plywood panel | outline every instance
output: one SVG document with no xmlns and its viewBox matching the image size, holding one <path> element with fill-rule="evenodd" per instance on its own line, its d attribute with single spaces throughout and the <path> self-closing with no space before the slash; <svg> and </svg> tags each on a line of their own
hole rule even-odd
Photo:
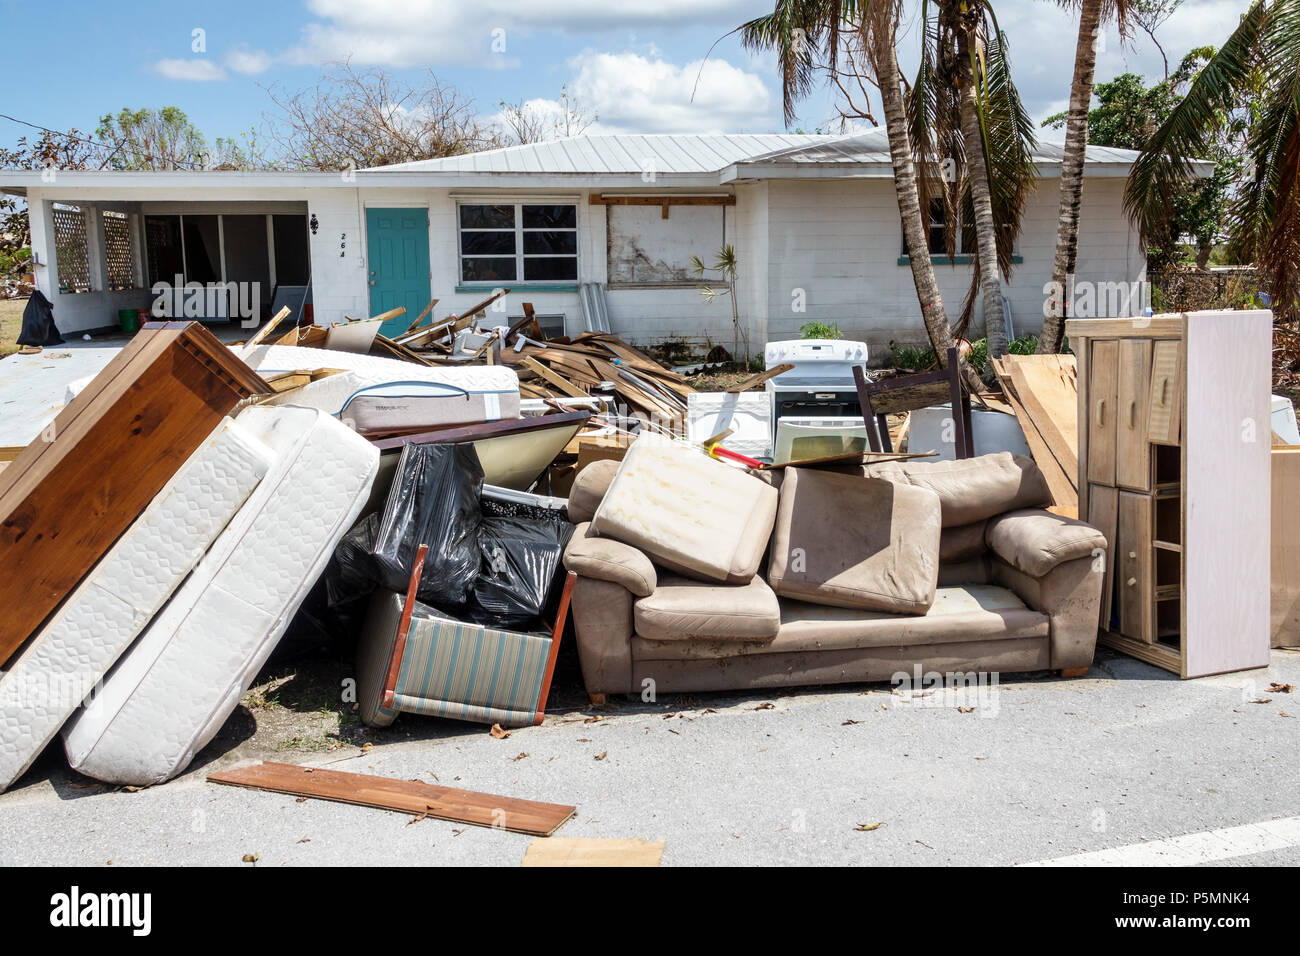
<svg viewBox="0 0 1300 956">
<path fill-rule="evenodd" d="M 1300 446 L 1273 447 L 1271 451 L 1272 513 L 1271 536 L 1271 642 L 1273 647 L 1300 647 L 1300 509 L 1295 505 L 1300 499 Z"/>
<path fill-rule="evenodd" d="M 1116 436 L 1116 466 L 1117 484 L 1123 487 L 1148 492 L 1151 487 L 1151 450 L 1147 439 L 1148 399 L 1150 388 L 1152 357 L 1152 342 L 1147 339 L 1123 339 L 1119 344 L 1119 367 Z"/>
<path fill-rule="evenodd" d="M 1121 634 L 1149 644 L 1154 638 L 1152 571 L 1152 499 L 1148 496 L 1121 490 L 1119 497 L 1117 544 L 1116 551 L 1115 585 L 1119 590 L 1119 629 Z"/>
<path fill-rule="evenodd" d="M 1117 340 L 1101 340 L 1092 343 L 1089 363 L 1088 456 L 1087 478 L 1089 482 L 1111 485 L 1116 484 L 1116 422 L 1117 418 L 1119 346 Z"/>
<path fill-rule="evenodd" d="M 1184 556 L 1185 591 L 1184 674 L 1186 678 L 1268 665 L 1269 658 L 1270 420 L 1272 317 L 1268 311 L 1198 312 L 1186 315 L 1186 399 L 1184 429 L 1185 513 Z"/>
<path fill-rule="evenodd" d="M 1156 444 L 1169 445 L 1179 444 L 1181 422 L 1183 365 L 1181 341 L 1176 340 L 1161 340 L 1154 343 L 1153 351 L 1151 383 L 1147 421 L 1148 440 Z"/>
</svg>

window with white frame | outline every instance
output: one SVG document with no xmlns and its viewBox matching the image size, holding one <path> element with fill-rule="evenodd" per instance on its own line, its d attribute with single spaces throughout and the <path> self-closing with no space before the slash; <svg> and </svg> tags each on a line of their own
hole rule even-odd
<svg viewBox="0 0 1300 956">
<path fill-rule="evenodd" d="M 59 288 L 59 293 L 83 293 L 91 291 L 88 233 L 85 213 L 80 207 L 54 203 L 52 213 Z"/>
<path fill-rule="evenodd" d="M 102 213 L 104 242 L 106 287 L 114 291 L 136 289 L 136 265 L 130 217 L 126 213 L 104 209 Z"/>
<path fill-rule="evenodd" d="M 513 282 L 575 282 L 577 278 L 577 206 L 571 203 L 499 203 L 495 204 L 463 203 L 458 207 L 461 280 L 465 284 Z"/>
</svg>

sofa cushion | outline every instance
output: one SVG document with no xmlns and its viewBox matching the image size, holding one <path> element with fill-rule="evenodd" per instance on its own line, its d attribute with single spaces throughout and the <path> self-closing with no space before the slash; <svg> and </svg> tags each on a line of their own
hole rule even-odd
<svg viewBox="0 0 1300 956">
<path fill-rule="evenodd" d="M 1066 561 L 1088 556 L 1106 549 L 1106 539 L 1099 530 L 1082 521 L 1057 515 L 1040 509 L 1025 509 L 997 516 L 989 522 L 986 531 L 986 540 L 990 548 L 1006 563 L 1033 577 L 1041 577 Z"/>
<path fill-rule="evenodd" d="M 887 462 L 866 467 L 866 474 L 892 481 L 930 489 L 939 495 L 942 509 L 942 523 L 945 528 L 971 524 L 1008 511 L 1052 504 L 1052 497 L 1043 474 L 1030 458 L 1003 452 L 954 461 L 933 461 Z"/>
<path fill-rule="evenodd" d="M 588 464 L 575 478 L 569 494 L 567 510 L 570 521 L 576 524 L 591 521 L 618 469 L 619 461 L 611 459 L 601 459 Z"/>
<path fill-rule="evenodd" d="M 594 533 L 634 545 L 661 566 L 699 580 L 745 584 L 757 573 L 773 525 L 779 496 L 777 490 L 741 470 L 719 462 L 693 446 L 644 435 L 628 451 L 591 522 Z"/>
<path fill-rule="evenodd" d="M 709 584 L 674 575 L 664 574 L 654 593 L 637 601 L 634 607 L 635 632 L 642 637 L 664 641 L 684 641 L 698 639 L 727 642 L 770 641 L 780 629 L 781 611 L 776 595 L 760 576 L 754 576 L 748 583 L 739 585 Z"/>
<path fill-rule="evenodd" d="M 974 523 L 950 527 L 944 527 L 941 532 L 939 557 L 941 564 L 958 563 L 976 559 L 983 555 L 987 549 L 985 538 L 986 521 L 981 520 Z"/>
<path fill-rule="evenodd" d="M 897 613 L 924 614 L 934 599 L 939 564 L 940 510 L 938 496 L 928 490 L 878 479 L 787 467 L 782 486 L 767 579 L 778 595 L 819 604 Z"/>
<path fill-rule="evenodd" d="M 739 656 L 801 652 L 826 652 L 875 648 L 893 649 L 929 645 L 961 644 L 982 641 L 1037 639 L 1048 640 L 1049 616 L 1030 608 L 1012 591 L 995 585 L 940 588 L 930 609 L 925 615 L 902 615 L 823 606 L 790 600 L 781 601 L 781 626 L 774 640 L 760 643 L 723 642 L 714 640 L 682 641 L 655 640 L 642 635 L 632 639 L 632 652 L 636 660 L 704 660 Z"/>
<path fill-rule="evenodd" d="M 584 522 L 576 528 L 566 547 L 563 560 L 566 569 L 580 575 L 621 585 L 634 595 L 642 597 L 652 594 L 657 586 L 657 575 L 653 564 L 643 553 L 629 545 L 611 539 L 601 538 L 590 534 L 590 525 Z"/>
</svg>

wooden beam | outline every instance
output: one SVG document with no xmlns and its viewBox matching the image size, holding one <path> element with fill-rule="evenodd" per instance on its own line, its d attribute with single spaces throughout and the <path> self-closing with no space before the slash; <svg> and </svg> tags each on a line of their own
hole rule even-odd
<svg viewBox="0 0 1300 956">
<path fill-rule="evenodd" d="M 499 796 L 406 780 L 264 761 L 255 765 L 231 769 L 208 775 L 209 782 L 385 809 L 413 814 L 417 819 L 432 818 L 541 836 L 549 836 L 573 815 L 577 807 Z"/>
<path fill-rule="evenodd" d="M 426 306 L 409 326 L 403 334 L 408 334 L 416 330 L 425 317 L 430 313 L 439 300 L 435 298 L 430 300 Z"/>
<path fill-rule="evenodd" d="M 370 321 L 386 321 L 406 314 L 406 309 L 402 305 L 396 308 L 370 317 Z"/>
<path fill-rule="evenodd" d="M 522 364 L 566 395 L 577 398 L 586 398 L 590 396 L 531 356 L 523 358 Z"/>
<path fill-rule="evenodd" d="M 254 336 L 253 335 L 243 347 L 245 351 L 255 346 L 265 339 L 275 328 L 284 319 L 289 316 L 291 311 L 288 306 L 283 306 Z"/>
<path fill-rule="evenodd" d="M 589 198 L 589 205 L 659 206 L 665 208 L 672 205 L 683 206 L 733 206 L 737 203 L 734 195 L 722 196 L 679 195 L 665 196 L 626 196 L 591 194 Z"/>
</svg>

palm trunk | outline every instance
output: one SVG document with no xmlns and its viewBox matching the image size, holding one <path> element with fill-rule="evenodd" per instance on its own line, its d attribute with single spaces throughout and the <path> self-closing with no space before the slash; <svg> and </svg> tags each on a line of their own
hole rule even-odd
<svg viewBox="0 0 1300 956">
<path fill-rule="evenodd" d="M 963 31 L 960 38 L 959 54 L 962 60 L 960 76 L 962 84 L 961 123 L 975 216 L 975 225 L 985 327 L 990 358 L 1006 355 L 1008 345 L 998 267 L 996 227 L 993 214 L 990 184 L 981 130 L 973 67 L 970 60 L 972 37 Z"/>
<path fill-rule="evenodd" d="M 1088 131 L 1088 113 L 1092 95 L 1096 58 L 1096 43 L 1100 28 L 1102 0 L 1083 0 L 1081 11 L 1061 173 L 1059 217 L 1052 280 L 1052 296 L 1046 309 L 1037 351 L 1041 353 L 1056 353 L 1061 347 L 1064 322 L 1068 314 L 1068 303 L 1073 291 L 1077 252 L 1079 213 L 1083 183 L 1083 170 Z"/>
<path fill-rule="evenodd" d="M 930 258 L 927 229 L 922 216 L 905 104 L 898 82 L 899 72 L 892 35 L 879 35 L 873 30 L 868 40 L 872 45 L 872 57 L 878 78 L 890 149 L 896 193 L 911 270 L 921 309 L 923 324 L 941 367 L 946 367 L 948 351 L 955 343 Z M 963 380 L 972 391 L 982 391 L 982 383 L 971 367 L 962 362 Z"/>
</svg>

